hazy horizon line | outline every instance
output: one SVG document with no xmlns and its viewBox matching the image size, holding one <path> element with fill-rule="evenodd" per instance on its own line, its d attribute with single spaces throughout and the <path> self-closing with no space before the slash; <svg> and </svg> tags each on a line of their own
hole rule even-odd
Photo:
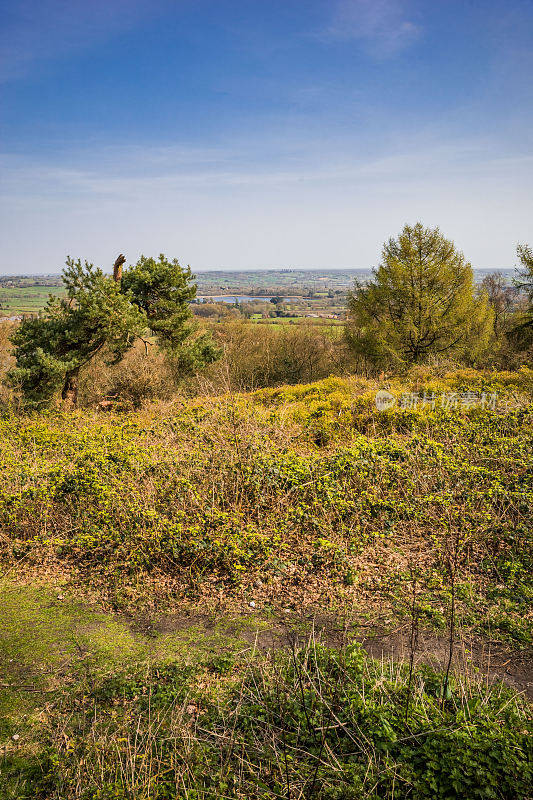
<svg viewBox="0 0 533 800">
<path fill-rule="evenodd" d="M 252 267 L 245 269 L 236 269 L 223 267 L 207 268 L 196 270 L 193 269 L 193 275 L 220 273 L 227 274 L 268 273 L 315 272 L 370 272 L 378 266 L 376 265 L 366 267 L 287 267 L 272 268 Z M 62 272 L 39 272 L 37 273 L 0 273 L 0 279 L 11 278 L 61 278 Z M 501 272 L 514 271 L 517 266 L 511 266 L 490 267 L 472 266 L 473 272 Z M 108 274 L 112 274 L 112 269 L 110 269 Z"/>
</svg>

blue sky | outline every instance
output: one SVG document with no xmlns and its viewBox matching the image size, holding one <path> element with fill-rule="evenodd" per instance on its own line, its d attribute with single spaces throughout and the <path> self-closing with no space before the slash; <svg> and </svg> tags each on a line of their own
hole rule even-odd
<svg viewBox="0 0 533 800">
<path fill-rule="evenodd" d="M 196 268 L 365 267 L 378 262 L 382 242 L 409 221 L 439 226 L 478 268 L 514 265 L 516 242 L 533 241 L 533 1 L 454 0 L 216 0 L 0 0 L 0 204 L 0 274 L 58 272 L 68 253 L 108 266 L 120 250 L 133 262 L 141 254 L 167 253 Z"/>
</svg>

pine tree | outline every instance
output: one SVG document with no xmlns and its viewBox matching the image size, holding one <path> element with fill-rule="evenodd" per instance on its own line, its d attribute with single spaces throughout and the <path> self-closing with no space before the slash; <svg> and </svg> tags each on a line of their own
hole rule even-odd
<svg viewBox="0 0 533 800">
<path fill-rule="evenodd" d="M 458 357 L 467 355 L 471 358 L 483 351 L 489 343 L 493 327 L 493 313 L 488 303 L 486 294 L 475 291 L 472 267 L 450 241 L 443 237 L 438 228 L 429 229 L 418 223 L 413 226 L 405 225 L 398 238 L 391 238 L 383 247 L 381 264 L 373 273 L 372 279 L 366 283 L 356 282 L 348 302 L 347 340 L 354 352 L 375 364 L 388 365 L 422 362 L 433 354 L 446 354 Z"/>
<path fill-rule="evenodd" d="M 190 304 L 195 298 L 197 289 L 190 267 L 182 268 L 177 259 L 168 260 L 164 254 L 160 254 L 158 260 L 141 256 L 137 264 L 129 268 L 123 273 L 121 281 L 122 291 L 130 294 L 134 303 L 146 314 L 149 329 L 155 335 L 158 346 L 172 358 L 176 368 L 181 373 L 190 372 L 216 360 L 220 354 L 209 333 L 198 333 L 196 325 L 193 320 Z"/>
<path fill-rule="evenodd" d="M 38 316 L 25 318 L 13 334 L 12 341 L 15 347 L 16 367 L 9 372 L 10 381 L 20 388 L 26 400 L 35 405 L 48 405 L 59 391 L 63 400 L 76 404 L 78 376 L 81 368 L 105 348 L 109 362 L 118 362 L 134 341 L 147 328 L 146 317 L 120 290 L 121 285 L 87 262 L 75 261 L 69 257 L 62 275 L 66 293 L 64 298 L 50 297 L 46 307 Z"/>
<path fill-rule="evenodd" d="M 122 274 L 123 255 L 115 261 L 113 277 L 105 275 L 102 270 L 87 262 L 68 258 L 62 277 L 66 296 L 61 298 L 51 296 L 45 309 L 38 316 L 25 318 L 11 337 L 15 350 L 16 365 L 9 373 L 10 382 L 19 388 L 28 403 L 39 406 L 49 405 L 60 392 L 64 401 L 76 405 L 78 378 L 81 369 L 100 352 L 107 364 L 118 363 L 137 338 L 142 338 L 150 330 L 155 334 L 158 345 L 174 359 L 179 370 L 190 370 L 214 360 L 219 355 L 208 334 L 193 337 L 189 301 L 196 294 L 196 287 L 190 284 L 192 277 L 189 269 L 183 270 L 177 261 L 169 262 L 161 255 L 159 261 L 142 257 L 138 263 Z"/>
</svg>

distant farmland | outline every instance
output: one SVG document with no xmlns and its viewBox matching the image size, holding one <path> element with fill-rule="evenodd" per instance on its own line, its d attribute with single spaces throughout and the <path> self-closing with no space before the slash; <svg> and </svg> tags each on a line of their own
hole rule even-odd
<svg viewBox="0 0 533 800">
<path fill-rule="evenodd" d="M 326 298 L 330 292 L 339 297 L 351 287 L 355 278 L 364 280 L 370 276 L 370 269 L 361 268 L 340 270 L 255 270 L 241 272 L 216 270 L 197 272 L 196 277 L 199 296 L 246 295 L 263 295 L 266 299 L 273 295 L 313 297 L 317 299 Z M 0 277 L 0 317 L 18 316 L 27 313 L 36 313 L 46 305 L 49 294 L 63 295 L 60 275 L 48 275 L 44 276 L 14 276 Z M 501 272 L 510 282 L 513 271 L 507 267 L 496 270 L 475 269 L 476 281 L 481 281 L 483 277 L 493 271 Z"/>
<path fill-rule="evenodd" d="M 0 286 L 0 316 L 15 316 L 27 313 L 36 313 L 45 306 L 50 293 L 58 295 L 63 295 L 63 289 L 59 286 L 55 287 L 48 285 L 37 285 L 25 287 L 8 287 Z"/>
</svg>

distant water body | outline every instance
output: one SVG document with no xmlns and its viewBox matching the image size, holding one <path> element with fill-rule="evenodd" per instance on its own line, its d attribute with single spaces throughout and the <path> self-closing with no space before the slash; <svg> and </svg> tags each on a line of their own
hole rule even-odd
<svg viewBox="0 0 533 800">
<path fill-rule="evenodd" d="M 197 300 L 208 302 L 221 302 L 229 304 L 244 303 L 258 301 L 269 302 L 273 297 L 280 296 L 284 302 L 297 302 L 309 297 L 299 296 L 265 295 L 258 296 L 244 295 L 231 295 L 197 295 Z M 514 275 L 514 270 L 509 268 L 495 269 L 474 269 L 474 277 L 476 282 L 480 283 L 485 276 L 497 272 L 503 275 L 510 284 Z M 370 278 L 372 273 L 370 269 L 360 269 L 351 271 L 355 278 L 355 272 L 360 280 L 364 280 Z M 249 272 L 250 277 L 253 281 L 254 273 Z M 346 289 L 351 285 L 352 281 L 346 284 Z M 345 288 L 339 285 L 335 288 Z"/>
<path fill-rule="evenodd" d="M 266 296 L 230 295 L 216 296 L 206 295 L 198 295 L 197 300 L 204 300 L 208 302 L 222 302 L 232 304 L 244 302 L 263 301 L 269 301 L 274 297 L 282 296 L 278 295 Z M 282 297 L 283 302 L 295 302 L 301 300 L 303 296 L 291 296 L 287 297 Z"/>
</svg>

